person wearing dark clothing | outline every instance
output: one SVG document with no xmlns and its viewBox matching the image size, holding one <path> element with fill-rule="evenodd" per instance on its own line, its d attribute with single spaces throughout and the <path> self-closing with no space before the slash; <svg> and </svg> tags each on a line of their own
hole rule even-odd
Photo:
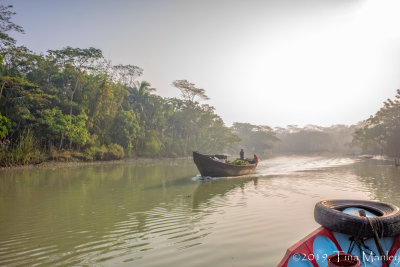
<svg viewBox="0 0 400 267">
<path fill-rule="evenodd" d="M 242 148 L 240 151 L 240 160 L 244 160 L 244 152 Z"/>
</svg>

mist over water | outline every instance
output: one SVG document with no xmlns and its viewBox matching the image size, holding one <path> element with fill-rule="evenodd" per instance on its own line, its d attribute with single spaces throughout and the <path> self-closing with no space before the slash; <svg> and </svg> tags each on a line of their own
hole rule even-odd
<svg viewBox="0 0 400 267">
<path fill-rule="evenodd" d="M 202 180 L 196 179 L 197 170 L 191 160 L 165 160 L 158 162 L 75 167 L 66 169 L 33 169 L 0 171 L 0 265 L 12 266 L 43 265 L 193 266 L 275 266 L 283 256 L 288 247 L 318 227 L 313 218 L 313 207 L 318 200 L 333 198 L 373 199 L 400 205 L 400 170 L 392 166 L 390 162 L 342 157 L 305 156 L 275 157 L 260 162 L 256 174 L 249 176 Z"/>
</svg>

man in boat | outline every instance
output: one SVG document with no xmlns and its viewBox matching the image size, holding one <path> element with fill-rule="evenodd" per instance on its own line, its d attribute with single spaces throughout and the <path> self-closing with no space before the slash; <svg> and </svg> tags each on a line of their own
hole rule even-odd
<svg viewBox="0 0 400 267">
<path fill-rule="evenodd" d="M 244 152 L 242 148 L 240 151 L 240 160 L 244 160 Z"/>
<path fill-rule="evenodd" d="M 251 163 L 256 164 L 258 163 L 259 159 L 255 153 L 254 156 L 254 157 Z"/>
</svg>

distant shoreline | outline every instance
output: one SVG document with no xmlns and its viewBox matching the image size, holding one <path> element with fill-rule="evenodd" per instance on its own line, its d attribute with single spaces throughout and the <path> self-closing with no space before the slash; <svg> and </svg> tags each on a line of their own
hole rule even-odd
<svg viewBox="0 0 400 267">
<path fill-rule="evenodd" d="M 188 160 L 192 157 L 169 157 L 151 158 L 139 157 L 137 158 L 129 158 L 118 160 L 101 161 L 97 160 L 98 161 L 71 161 L 67 162 L 53 161 L 46 161 L 38 164 L 18 165 L 6 167 L 0 167 L 0 171 L 8 170 L 25 169 L 38 169 L 57 168 L 74 167 L 85 166 L 108 165 L 120 164 L 133 163 L 148 163 L 156 161 L 177 160 Z"/>
<path fill-rule="evenodd" d="M 120 164 L 133 163 L 149 163 L 157 161 L 178 160 L 188 160 L 192 159 L 191 155 L 186 157 L 164 157 L 148 158 L 144 157 L 128 158 L 117 160 L 113 160 L 103 161 L 99 160 L 93 161 L 69 161 L 65 162 L 57 161 L 47 161 L 37 164 L 17 165 L 6 167 L 0 167 L 0 171 L 8 170 L 27 169 L 37 169 L 74 167 L 85 166 L 108 165 Z M 260 160 L 282 156 L 287 156 L 291 155 L 296 156 L 344 156 L 357 158 L 361 159 L 360 155 L 335 153 L 321 153 L 299 154 L 295 154 L 281 153 L 283 154 L 270 155 Z M 375 156 L 371 159 L 380 160 L 393 161 L 393 158 L 386 156 Z M 229 155 L 230 157 L 234 157 L 233 155 Z"/>
</svg>

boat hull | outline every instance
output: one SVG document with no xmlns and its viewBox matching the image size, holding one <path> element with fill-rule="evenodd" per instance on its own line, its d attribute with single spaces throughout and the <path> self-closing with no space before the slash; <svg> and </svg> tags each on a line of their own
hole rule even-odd
<svg viewBox="0 0 400 267">
<path fill-rule="evenodd" d="M 301 267 L 305 266 L 310 267 L 314 267 L 327 266 L 327 260 L 328 256 L 342 252 L 347 252 L 350 246 L 350 235 L 343 234 L 332 231 L 323 227 L 320 227 L 310 234 L 289 248 L 281 261 L 278 265 L 278 267 Z M 379 239 L 384 249 L 390 266 L 399 266 L 400 256 L 400 235 L 393 237 L 383 237 Z M 362 253 L 356 248 L 354 249 L 352 254 L 362 260 L 364 260 L 363 267 L 369 267 L 384 266 L 382 261 L 377 256 L 379 253 L 375 245 L 373 238 L 368 238 L 363 241 L 369 247 L 374 254 Z"/>
<path fill-rule="evenodd" d="M 257 164 L 253 164 L 241 166 L 227 164 L 225 163 L 216 161 L 210 158 L 210 156 L 204 155 L 193 151 L 193 159 L 199 171 L 202 176 L 219 177 L 237 176 L 246 175 L 254 173 L 257 166 Z"/>
</svg>

